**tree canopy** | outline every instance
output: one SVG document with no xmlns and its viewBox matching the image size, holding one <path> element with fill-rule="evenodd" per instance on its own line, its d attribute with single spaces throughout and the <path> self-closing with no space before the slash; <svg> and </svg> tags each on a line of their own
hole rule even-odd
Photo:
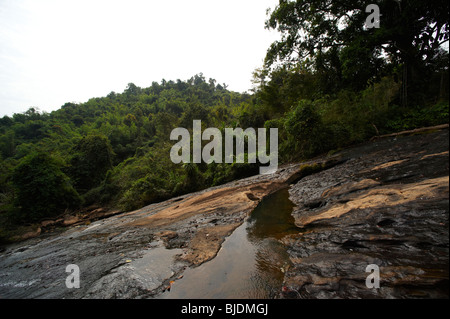
<svg viewBox="0 0 450 319">
<path fill-rule="evenodd" d="M 294 65 L 308 58 L 317 70 L 334 67 L 339 69 L 339 77 L 354 84 L 359 89 L 358 83 L 364 84 L 382 74 L 382 68 L 387 60 L 394 65 L 404 66 L 404 82 L 408 82 L 408 94 L 417 90 L 419 85 L 424 85 L 424 77 L 429 76 L 435 61 L 443 54 L 441 45 L 449 40 L 449 2 L 444 0 L 433 1 L 407 0 L 398 1 L 392 0 L 376 1 L 381 16 L 378 28 L 366 28 L 365 22 L 369 14 L 364 9 L 374 1 L 354 0 L 333 1 L 329 0 L 300 0 L 292 1 L 282 0 L 272 12 L 266 23 L 266 28 L 278 30 L 281 34 L 281 40 L 273 42 L 268 50 L 265 61 L 266 67 L 271 67 L 276 61 Z"/>
</svg>

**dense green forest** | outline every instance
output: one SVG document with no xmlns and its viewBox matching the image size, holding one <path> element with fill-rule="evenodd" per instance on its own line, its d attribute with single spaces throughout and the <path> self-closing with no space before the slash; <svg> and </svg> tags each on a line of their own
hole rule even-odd
<svg viewBox="0 0 450 319">
<path fill-rule="evenodd" d="M 173 164 L 169 155 L 173 142 L 169 137 L 172 129 L 178 127 L 192 128 L 192 120 L 200 119 L 203 127 L 279 128 L 279 163 L 296 162 L 367 140 L 374 136 L 419 127 L 448 123 L 449 98 L 448 85 L 448 51 L 442 49 L 441 44 L 448 41 L 448 2 L 443 0 L 439 7 L 423 1 L 402 1 L 403 8 L 397 9 L 395 1 L 381 1 L 380 9 L 383 14 L 380 28 L 364 28 L 365 1 L 282 1 L 268 16 L 266 28 L 279 30 L 282 38 L 269 47 L 264 65 L 254 71 L 252 90 L 248 93 L 237 93 L 200 73 L 186 80 L 161 80 L 144 89 L 130 82 L 122 93 L 111 92 L 105 97 L 92 98 L 84 103 L 67 103 L 51 113 L 40 112 L 37 108 L 0 118 L 0 238 L 9 237 L 10 231 L 22 225 L 34 223 L 69 212 L 73 213 L 99 206 L 131 210 L 148 204 L 258 173 L 258 165 L 245 163 L 221 164 Z"/>
</svg>

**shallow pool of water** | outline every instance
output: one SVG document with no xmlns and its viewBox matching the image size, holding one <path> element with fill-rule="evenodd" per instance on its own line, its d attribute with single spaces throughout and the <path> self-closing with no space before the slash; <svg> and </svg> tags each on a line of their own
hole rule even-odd
<svg viewBox="0 0 450 319">
<path fill-rule="evenodd" d="M 162 294 L 160 298 L 210 298 L 214 299 L 227 298 L 277 298 L 282 286 L 284 271 L 289 264 L 289 259 L 285 247 L 278 240 L 286 235 L 300 232 L 294 223 L 294 219 L 291 214 L 294 205 L 289 199 L 288 189 L 283 189 L 263 199 L 247 220 L 232 233 L 224 242 L 220 250 L 215 258 L 195 268 L 186 269 L 181 279 L 175 281 L 170 290 Z"/>
</svg>

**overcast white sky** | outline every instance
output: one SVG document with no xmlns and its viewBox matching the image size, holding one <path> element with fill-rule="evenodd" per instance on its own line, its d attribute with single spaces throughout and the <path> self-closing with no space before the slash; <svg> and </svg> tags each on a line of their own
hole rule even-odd
<svg viewBox="0 0 450 319">
<path fill-rule="evenodd" d="M 278 0 L 160 0 L 0 0 L 0 116 L 23 112 L 32 106 L 48 112 L 58 109 L 66 102 L 84 102 L 93 97 L 105 96 L 112 91 L 122 93 L 129 81 L 141 87 L 149 87 L 153 81 L 187 79 L 201 71 L 206 78 L 214 78 L 220 83 L 226 83 L 230 90 L 243 92 L 251 88 L 251 74 L 255 68 L 261 66 L 268 46 L 278 37 L 276 32 L 264 29 L 267 8 L 275 8 Z"/>
</svg>

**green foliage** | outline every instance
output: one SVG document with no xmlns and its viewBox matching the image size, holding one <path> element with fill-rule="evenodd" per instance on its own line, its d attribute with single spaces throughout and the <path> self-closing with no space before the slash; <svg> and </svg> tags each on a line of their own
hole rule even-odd
<svg viewBox="0 0 450 319">
<path fill-rule="evenodd" d="M 195 191 L 199 189 L 201 187 L 203 180 L 201 173 L 199 171 L 197 164 L 193 163 L 186 163 L 182 165 L 186 175 L 186 176 L 184 184 L 184 188 L 183 191 L 186 192 Z"/>
<path fill-rule="evenodd" d="M 84 103 L 66 103 L 60 109 L 49 114 L 39 112 L 36 108 L 31 108 L 27 111 L 10 117 L 6 116 L 0 119 L 0 164 L 1 168 L 0 191 L 0 224 L 5 221 L 4 215 L 13 215 L 23 217 L 21 221 L 29 221 L 26 213 L 17 199 L 19 193 L 29 189 L 23 179 L 20 187 L 12 182 L 13 171 L 27 158 L 34 153 L 46 153 L 56 160 L 58 169 L 54 174 L 65 181 L 62 185 L 73 185 L 82 196 L 85 205 L 105 205 L 116 206 L 120 203 L 135 207 L 141 203 L 147 203 L 175 193 L 189 191 L 194 188 L 186 186 L 187 176 L 182 167 L 176 167 L 171 163 L 168 155 L 170 150 L 169 135 L 173 128 L 179 126 L 182 118 L 186 123 L 199 116 L 206 124 L 209 119 L 224 126 L 229 120 L 235 120 L 233 110 L 244 99 L 244 95 L 227 91 L 224 85 L 216 85 L 215 80 L 207 81 L 201 73 L 186 81 L 162 81 L 160 85 L 154 81 L 149 88 L 142 88 L 130 83 L 122 94 L 113 92 L 102 98 L 93 98 Z M 39 212 L 36 216 L 57 214 L 60 210 L 57 206 L 48 205 L 48 212 Z M 153 189 L 146 187 L 149 183 L 160 186 Z M 195 188 L 207 186 L 199 182 Z M 136 196 L 141 196 L 139 200 L 132 204 Z M 145 187 L 144 195 L 137 195 Z"/>
<path fill-rule="evenodd" d="M 449 105 L 448 101 L 441 101 L 428 107 L 418 108 L 412 108 L 405 110 L 399 107 L 392 111 L 390 119 L 387 121 L 386 126 L 390 131 L 398 131 L 414 129 L 418 127 L 431 126 L 448 123 L 449 119 Z"/>
<path fill-rule="evenodd" d="M 3 157 L 4 158 L 12 157 L 15 153 L 15 135 L 13 131 L 7 131 L 4 135 L 0 136 L 0 153 Z"/>
<path fill-rule="evenodd" d="M 366 140 L 375 135 L 385 134 L 390 132 L 424 126 L 436 125 L 448 122 L 448 102 L 442 101 L 434 105 L 417 108 L 406 108 L 398 107 L 395 103 L 401 85 L 391 77 L 382 77 L 379 82 L 374 83 L 363 90 L 356 92 L 351 89 L 343 89 L 333 95 L 326 95 L 319 99 L 311 100 L 301 100 L 289 111 L 282 115 L 265 122 L 265 128 L 276 127 L 279 131 L 279 155 L 281 161 L 289 161 L 308 158 L 315 155 L 343 147 Z M 265 86 L 260 89 L 265 91 Z"/>
<path fill-rule="evenodd" d="M 286 119 L 284 125 L 286 131 L 289 144 L 293 146 L 293 150 L 303 158 L 307 158 L 318 154 L 327 149 L 326 129 L 319 114 L 315 104 L 307 100 L 301 100 L 296 107 L 286 114 Z"/>
<path fill-rule="evenodd" d="M 193 104 L 189 104 L 186 108 L 180 120 L 180 126 L 186 128 L 192 128 L 193 120 L 201 120 L 204 124 L 208 126 L 210 122 L 210 111 L 205 107 L 200 104 L 194 103 Z"/>
<path fill-rule="evenodd" d="M 168 198 L 169 192 L 165 188 L 166 182 L 163 178 L 153 175 L 148 175 L 135 181 L 131 186 L 124 194 L 119 204 L 123 209 L 128 210 L 136 209 L 146 205 L 150 203 L 160 201 Z"/>
<path fill-rule="evenodd" d="M 402 104 L 410 104 L 422 103 L 423 94 L 429 85 L 428 80 L 439 57 L 440 46 L 449 40 L 449 1 L 439 0 L 431 2 L 418 0 L 402 1 L 383 0 L 376 3 L 382 15 L 380 27 L 368 29 L 364 26 L 368 14 L 364 10 L 371 2 L 363 0 L 345 1 L 297 0 L 295 1 L 281 1 L 271 13 L 266 23 L 266 28 L 279 30 L 282 38 L 274 42 L 268 49 L 265 62 L 267 68 L 280 61 L 288 65 L 295 65 L 307 58 L 314 62 L 315 68 L 323 82 L 320 87 L 327 88 L 326 93 L 334 93 L 344 88 L 363 90 L 368 81 L 378 81 L 381 75 L 388 70 L 386 66 L 387 56 L 393 65 L 403 69 L 402 78 L 405 84 L 402 100 Z"/>
<path fill-rule="evenodd" d="M 16 217 L 23 220 L 32 221 L 39 220 L 40 218 L 54 216 L 63 212 L 65 209 L 77 207 L 81 202 L 79 195 L 72 186 L 69 179 L 61 170 L 61 164 L 46 153 L 32 153 L 24 158 L 14 169 L 12 173 L 12 183 L 16 190 L 15 204 L 19 209 L 19 216 Z"/>
<path fill-rule="evenodd" d="M 69 174 L 71 177 L 77 190 L 81 192 L 85 192 L 90 189 L 100 184 L 104 178 L 107 172 L 112 166 L 112 162 L 113 152 L 108 139 L 104 136 L 96 135 L 89 135 L 82 138 L 73 148 L 71 153 L 74 154 L 70 160 L 70 165 Z"/>
</svg>

